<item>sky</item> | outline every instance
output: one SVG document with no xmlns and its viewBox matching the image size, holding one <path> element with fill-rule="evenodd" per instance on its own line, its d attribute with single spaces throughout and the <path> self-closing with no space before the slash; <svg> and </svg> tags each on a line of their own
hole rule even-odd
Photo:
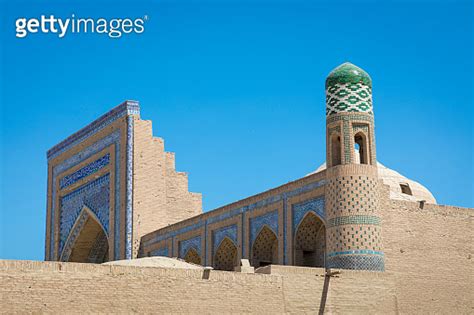
<svg viewBox="0 0 474 315">
<path fill-rule="evenodd" d="M 22 259 L 43 260 L 46 207 L 47 150 L 54 145 L 126 99 L 140 101 L 142 119 L 152 120 L 154 135 L 165 138 L 165 150 L 175 152 L 177 170 L 189 173 L 189 190 L 203 193 L 203 208 L 207 211 L 299 178 L 315 170 L 325 159 L 325 78 L 332 69 L 348 60 L 367 71 L 372 77 L 378 161 L 427 187 L 441 204 L 474 207 L 473 134 L 473 4 L 469 1 L 391 1 L 380 3 L 373 1 L 326 1 L 188 1 L 106 2 L 88 1 L 63 3 L 59 1 L 17 2 L 0 0 L 0 242 L 0 259 Z M 30 34 L 24 38 L 15 37 L 15 20 L 19 18 L 37 18 L 43 14 L 64 18 L 72 17 L 146 19 L 143 34 L 125 34 L 116 40 L 103 34 L 68 34 L 61 39 L 55 34 Z"/>
</svg>

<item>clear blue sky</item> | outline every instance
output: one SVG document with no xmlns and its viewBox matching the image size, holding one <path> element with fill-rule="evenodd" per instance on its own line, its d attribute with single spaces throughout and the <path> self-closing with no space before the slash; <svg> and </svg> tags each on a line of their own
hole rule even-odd
<svg viewBox="0 0 474 315">
<path fill-rule="evenodd" d="M 189 190 L 203 193 L 204 209 L 209 210 L 301 177 L 317 168 L 325 159 L 325 109 L 324 80 L 331 69 L 348 60 L 366 70 L 373 79 L 378 161 L 422 183 L 432 191 L 440 204 L 473 207 L 473 2 L 393 2 L 389 4 L 341 2 L 312 3 L 303 1 L 206 1 L 185 1 L 178 4 L 153 0 L 146 4 L 118 2 L 99 4 L 95 1 L 70 2 L 66 6 L 58 1 L 40 5 L 9 1 L 1 6 L 0 71 L 1 139 L 0 166 L 0 258 L 43 260 L 46 201 L 47 149 L 126 99 L 140 100 L 143 118 L 153 120 L 154 134 L 164 138 L 167 151 L 176 152 L 177 170 L 189 172 Z M 149 17 L 143 34 L 125 36 L 116 40 L 96 35 L 73 35 L 60 39 L 52 35 L 36 35 L 21 39 L 15 38 L 14 19 L 50 14 L 65 18 L 73 14 L 83 17 Z"/>
</svg>

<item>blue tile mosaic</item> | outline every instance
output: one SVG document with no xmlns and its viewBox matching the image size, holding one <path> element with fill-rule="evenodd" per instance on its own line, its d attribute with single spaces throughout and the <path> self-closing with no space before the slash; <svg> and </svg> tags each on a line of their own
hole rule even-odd
<svg viewBox="0 0 474 315">
<path fill-rule="evenodd" d="M 273 211 L 269 212 L 260 216 L 256 217 L 250 219 L 250 241 L 249 248 L 251 248 L 256 238 L 264 225 L 268 226 L 278 237 L 278 210 Z"/>
<path fill-rule="evenodd" d="M 62 189 L 73 184 L 82 179 L 96 172 L 109 164 L 110 160 L 110 155 L 108 152 L 107 154 L 93 162 L 80 169 L 75 172 L 60 179 L 60 188 Z"/>
<path fill-rule="evenodd" d="M 213 231 L 213 255 L 216 252 L 218 247 L 224 239 L 225 237 L 229 238 L 237 247 L 237 235 L 238 233 L 236 224 L 228 226 Z"/>
<path fill-rule="evenodd" d="M 270 197 L 249 205 L 233 209 L 233 210 L 211 217 L 206 220 L 200 220 L 198 223 L 191 225 L 159 235 L 145 242 L 144 241 L 144 246 L 148 246 L 157 242 L 197 229 L 209 224 L 222 221 L 229 218 L 234 217 L 261 207 L 267 206 L 294 196 L 313 190 L 326 184 L 326 180 L 321 180 L 298 188 L 294 190 Z"/>
<path fill-rule="evenodd" d="M 56 200 L 56 179 L 60 174 L 82 162 L 84 160 L 110 146 L 115 145 L 115 173 L 120 175 L 120 157 L 121 143 L 120 138 L 121 134 L 119 129 L 99 140 L 78 153 L 63 161 L 54 167 L 52 171 L 52 199 L 50 224 L 51 228 L 50 241 L 50 250 L 49 255 L 50 259 L 55 259 L 55 254 L 54 249 L 55 239 L 54 220 L 57 209 Z M 120 176 L 115 176 L 115 239 L 114 247 L 115 251 L 115 259 L 119 259 L 121 238 L 120 233 L 120 206 L 121 202 L 120 185 L 121 185 Z"/>
<path fill-rule="evenodd" d="M 328 227 L 332 227 L 342 225 L 352 224 L 371 225 L 380 225 L 380 218 L 376 216 L 364 215 L 352 215 L 354 216 L 349 216 L 337 217 L 330 219 L 328 223 Z"/>
<path fill-rule="evenodd" d="M 126 156 L 126 220 L 125 227 L 126 233 L 125 256 L 126 259 L 132 259 L 132 234 L 133 224 L 132 220 L 133 214 L 133 175 L 133 142 L 134 122 L 134 118 L 131 116 L 127 116 L 127 133 Z"/>
<path fill-rule="evenodd" d="M 74 191 L 61 198 L 59 230 L 60 228 L 59 253 L 61 253 L 66 240 L 68 237 L 74 224 L 78 218 L 85 205 L 94 213 L 105 230 L 106 235 L 108 235 L 109 231 L 110 179 L 109 173 L 103 176 L 82 186 Z"/>
<path fill-rule="evenodd" d="M 201 236 L 197 236 L 186 240 L 180 241 L 179 246 L 179 256 L 180 258 L 184 258 L 189 250 L 189 249 L 194 248 L 200 256 L 201 254 Z"/>
<path fill-rule="evenodd" d="M 75 242 L 86 222 L 89 218 L 90 216 L 86 209 L 83 209 L 80 214 L 79 217 L 74 224 L 71 232 L 70 232 L 60 256 L 60 261 L 68 261 L 70 255 L 72 251 L 73 246 Z"/>
<path fill-rule="evenodd" d="M 293 232 L 296 233 L 297 228 L 304 216 L 310 211 L 314 213 L 324 222 L 325 220 L 325 201 L 324 196 L 320 197 L 292 205 L 293 215 L 292 213 L 293 223 L 292 221 Z"/>
<path fill-rule="evenodd" d="M 158 249 L 150 252 L 150 256 L 160 256 L 169 257 L 169 251 L 168 247 L 165 247 Z"/>
<path fill-rule="evenodd" d="M 341 256 L 326 257 L 326 268 L 348 269 L 359 270 L 385 271 L 384 259 L 384 255 L 339 255 Z"/>
<path fill-rule="evenodd" d="M 68 150 L 72 147 L 83 141 L 95 133 L 101 130 L 115 121 L 122 117 L 129 115 L 139 115 L 140 111 L 140 107 L 138 102 L 134 101 L 125 101 L 125 102 L 117 106 L 88 125 L 77 132 L 73 134 L 61 142 L 50 149 L 47 153 L 47 159 L 49 160 L 55 157 Z"/>
<path fill-rule="evenodd" d="M 329 253 L 328 252 L 327 257 L 331 257 L 341 255 L 361 254 L 379 255 L 383 257 L 384 253 L 380 251 L 376 251 L 372 250 L 363 249 L 361 250 L 352 250 L 342 251 Z"/>
</svg>

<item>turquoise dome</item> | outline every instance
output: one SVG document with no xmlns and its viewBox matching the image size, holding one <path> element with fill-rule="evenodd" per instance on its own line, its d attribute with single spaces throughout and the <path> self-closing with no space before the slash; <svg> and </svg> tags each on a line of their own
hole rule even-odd
<svg viewBox="0 0 474 315">
<path fill-rule="evenodd" d="M 369 75 L 365 71 L 351 63 L 346 62 L 332 70 L 326 79 L 326 88 L 334 85 L 338 83 L 340 84 L 351 83 L 361 83 L 367 86 L 372 87 L 372 81 Z"/>
</svg>

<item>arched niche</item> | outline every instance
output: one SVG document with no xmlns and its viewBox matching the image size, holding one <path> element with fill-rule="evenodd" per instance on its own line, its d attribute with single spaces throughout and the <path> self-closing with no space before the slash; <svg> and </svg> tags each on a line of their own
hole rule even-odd
<svg viewBox="0 0 474 315">
<path fill-rule="evenodd" d="M 230 238 L 226 237 L 221 241 L 218 247 L 214 256 L 214 269 L 221 270 L 229 271 L 233 271 L 237 263 L 237 247 Z"/>
<path fill-rule="evenodd" d="M 278 239 L 274 232 L 268 226 L 264 225 L 257 236 L 253 244 L 251 252 L 252 262 L 252 266 L 256 267 L 256 268 L 272 264 L 278 264 Z"/>
<path fill-rule="evenodd" d="M 324 267 L 325 263 L 325 250 L 326 244 L 325 227 L 323 222 L 314 212 L 308 212 L 298 226 L 295 233 L 294 250 L 294 264 L 297 266 L 320 267 Z"/>
</svg>

